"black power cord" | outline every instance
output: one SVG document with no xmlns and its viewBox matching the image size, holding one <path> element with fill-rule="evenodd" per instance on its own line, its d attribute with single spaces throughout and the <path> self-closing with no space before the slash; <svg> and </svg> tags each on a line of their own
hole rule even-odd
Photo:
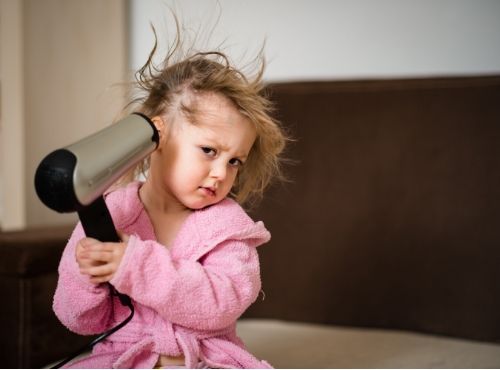
<svg viewBox="0 0 500 370">
<path fill-rule="evenodd" d="M 134 315 L 134 307 L 131 300 L 129 296 L 119 293 L 112 285 L 108 283 L 111 290 L 111 296 L 117 296 L 119 299 L 122 305 L 129 307 L 130 313 L 128 317 L 122 322 L 104 333 L 100 335 L 91 342 L 86 345 L 53 366 L 52 369 L 58 369 L 60 368 L 78 356 L 85 352 L 90 350 L 98 343 L 102 341 L 123 327 L 131 320 Z"/>
</svg>

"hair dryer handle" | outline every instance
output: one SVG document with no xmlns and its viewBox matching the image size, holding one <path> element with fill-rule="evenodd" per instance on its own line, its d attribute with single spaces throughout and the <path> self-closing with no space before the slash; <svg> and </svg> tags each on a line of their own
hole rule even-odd
<svg viewBox="0 0 500 370">
<path fill-rule="evenodd" d="M 107 207 L 103 196 L 100 196 L 89 205 L 80 209 L 78 213 L 81 223 L 85 232 L 86 236 L 96 239 L 102 242 L 119 242 L 121 241 L 117 233 L 110 213 Z"/>
</svg>

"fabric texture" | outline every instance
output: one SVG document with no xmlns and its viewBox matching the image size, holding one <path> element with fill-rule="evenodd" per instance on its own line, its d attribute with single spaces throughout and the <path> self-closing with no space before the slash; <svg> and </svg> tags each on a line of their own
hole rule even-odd
<svg viewBox="0 0 500 370">
<path fill-rule="evenodd" d="M 227 368 L 269 368 L 269 364 L 256 358 L 246 350 L 242 341 L 236 336 L 235 322 L 257 297 L 261 287 L 259 262 L 256 247 L 268 241 L 271 237 L 262 222 L 255 223 L 234 200 L 226 199 L 215 205 L 191 213 L 183 224 L 171 246 L 166 247 L 156 242 L 153 226 L 139 198 L 138 191 L 142 183 L 134 182 L 107 195 L 106 200 L 116 228 L 131 236 L 119 268 L 110 282 L 118 291 L 131 297 L 135 308 L 135 315 L 131 322 L 103 342 L 96 345 L 91 355 L 70 364 L 69 367 L 86 368 L 154 368 L 160 354 L 172 356 L 185 355 L 187 368 L 196 368 L 200 360 L 210 367 Z M 85 236 L 82 227 L 78 223 L 65 249 L 59 267 L 59 279 L 54 298 L 53 309 L 60 321 L 72 331 L 84 335 L 101 333 L 121 322 L 129 315 L 128 309 L 120 304 L 117 297 L 111 297 L 107 284 L 93 285 L 87 276 L 80 274 L 75 257 L 76 243 Z"/>
</svg>

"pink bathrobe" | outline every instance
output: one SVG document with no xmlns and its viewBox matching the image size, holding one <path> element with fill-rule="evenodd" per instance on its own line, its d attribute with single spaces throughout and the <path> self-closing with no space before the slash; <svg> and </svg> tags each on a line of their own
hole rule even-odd
<svg viewBox="0 0 500 370">
<path fill-rule="evenodd" d="M 179 231 L 173 244 L 168 248 L 157 242 L 151 222 L 138 196 L 139 181 L 106 195 L 106 201 L 117 229 L 131 236 L 119 268 L 110 282 L 118 291 L 131 297 L 135 308 L 135 315 L 131 322 L 94 348 L 92 355 L 72 363 L 70 367 L 87 368 L 153 368 L 161 354 L 172 356 L 185 355 L 187 368 L 195 368 L 200 360 L 211 367 L 228 368 L 267 368 L 269 364 L 256 358 L 248 352 L 236 334 L 236 320 L 258 296 L 261 286 L 259 264 L 256 247 L 270 240 L 270 235 L 261 222 L 254 223 L 235 201 L 226 199 L 217 204 L 190 214 Z M 121 322 L 128 316 L 129 309 L 121 305 L 116 297 L 111 298 L 106 284 L 96 285 L 90 283 L 88 276 L 80 274 L 75 258 L 75 245 L 85 236 L 80 223 L 74 231 L 63 254 L 59 268 L 59 279 L 54 298 L 53 308 L 59 320 L 71 330 L 82 335 L 101 333 Z"/>
</svg>

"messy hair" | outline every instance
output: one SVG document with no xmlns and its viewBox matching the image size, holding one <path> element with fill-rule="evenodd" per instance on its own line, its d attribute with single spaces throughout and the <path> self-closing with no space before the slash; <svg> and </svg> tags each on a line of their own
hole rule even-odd
<svg viewBox="0 0 500 370">
<path fill-rule="evenodd" d="M 240 168 L 230 195 L 240 204 L 253 205 L 260 200 L 266 187 L 275 179 L 283 179 L 281 157 L 287 138 L 279 122 L 271 116 L 273 105 L 266 95 L 263 80 L 265 65 L 262 48 L 252 63 L 257 65 L 256 70 L 249 78 L 234 66 L 226 54 L 219 50 L 201 52 L 191 49 L 185 52 L 181 41 L 179 25 L 176 18 L 177 36 L 162 62 L 157 66 L 152 62 L 158 47 L 158 39 L 154 28 L 155 43 L 144 66 L 136 72 L 135 91 L 140 93 L 128 106 L 128 111 L 137 111 L 149 117 L 163 116 L 179 111 L 187 115 L 195 111 L 193 100 L 189 103 L 184 102 L 181 96 L 208 93 L 218 93 L 229 99 L 237 108 L 254 126 L 257 136 L 245 164 Z M 145 174 L 149 167 L 149 159 L 145 159 L 128 177 L 128 182 L 140 174 Z"/>
</svg>

